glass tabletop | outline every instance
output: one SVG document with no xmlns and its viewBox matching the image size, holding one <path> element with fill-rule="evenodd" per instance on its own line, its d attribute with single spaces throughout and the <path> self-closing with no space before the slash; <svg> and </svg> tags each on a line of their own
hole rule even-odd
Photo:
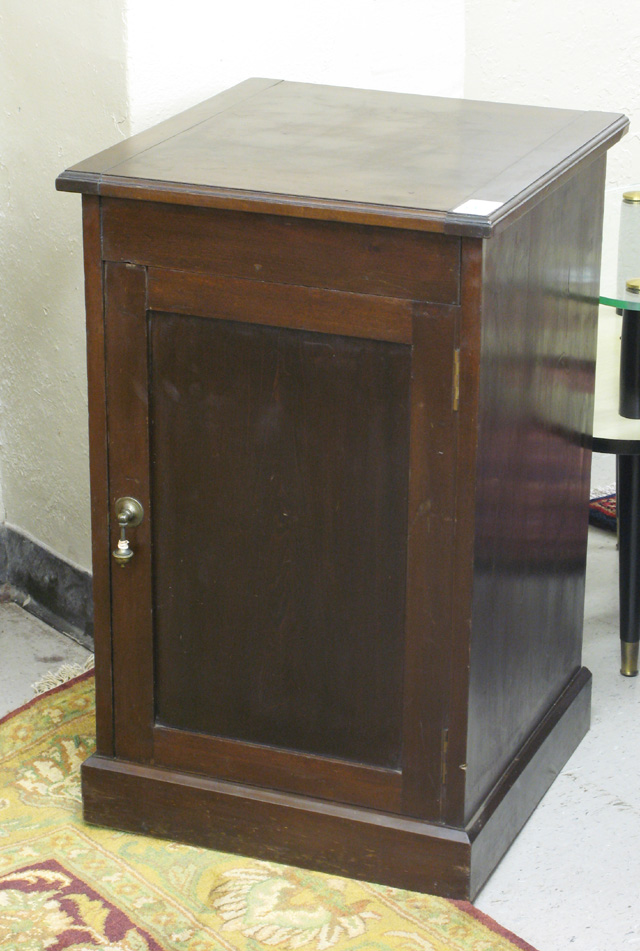
<svg viewBox="0 0 640 951">
<path fill-rule="evenodd" d="M 640 185 L 628 185 L 623 188 L 614 189 L 606 191 L 603 224 L 603 237 L 600 294 L 600 303 L 621 309 L 640 311 L 640 294 L 626 289 L 626 281 L 631 279 L 640 280 Z M 635 194 L 638 200 L 634 201 L 624 201 L 623 194 Z"/>
</svg>

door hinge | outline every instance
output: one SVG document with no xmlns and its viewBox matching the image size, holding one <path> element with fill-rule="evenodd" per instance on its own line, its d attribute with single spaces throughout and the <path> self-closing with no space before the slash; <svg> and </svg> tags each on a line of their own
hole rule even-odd
<svg viewBox="0 0 640 951">
<path fill-rule="evenodd" d="M 441 759 L 441 782 L 443 786 L 446 785 L 447 777 L 447 758 L 449 738 L 449 731 L 447 727 L 442 730 Z"/>
<path fill-rule="evenodd" d="M 460 349 L 454 349 L 453 356 L 453 374 L 452 397 L 452 407 L 454 412 L 458 412 L 459 404 L 460 376 Z"/>
</svg>

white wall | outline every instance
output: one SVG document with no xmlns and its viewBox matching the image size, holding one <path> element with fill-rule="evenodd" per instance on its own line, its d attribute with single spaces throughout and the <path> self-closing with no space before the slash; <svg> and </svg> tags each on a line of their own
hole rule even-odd
<svg viewBox="0 0 640 951">
<path fill-rule="evenodd" d="M 128 130 L 126 102 L 124 28 L 121 2 L 114 0 L 3 0 L 0 9 L 0 184 L 0 468 L 5 520 L 79 565 L 90 567 L 84 313 L 79 199 L 53 190 L 56 175 L 73 162 L 114 142 Z"/>
<path fill-rule="evenodd" d="M 618 0 L 614 3 L 604 3 L 598 0 L 485 0 L 466 0 L 466 46 L 464 95 L 469 98 L 612 112 L 624 112 L 631 120 L 630 132 L 608 153 L 608 185 L 619 186 L 640 181 L 640 13 L 637 0 Z"/>
<path fill-rule="evenodd" d="M 268 4 L 247 0 L 229 4 L 195 0 L 1 0 L 0 21 L 0 279 L 0 516 L 71 561 L 90 567 L 84 320 L 81 260 L 80 202 L 76 196 L 54 192 L 55 174 L 131 132 L 138 131 L 251 75 L 411 92 L 627 112 L 634 122 L 633 133 L 615 147 L 609 165 L 612 184 L 640 180 L 640 145 L 635 125 L 640 117 L 640 38 L 634 0 L 603 6 L 599 0 L 554 0 L 360 0 L 273 0 Z"/>
<path fill-rule="evenodd" d="M 207 0 L 183 0 L 178 5 L 172 0 L 128 0 L 128 60 L 130 109 L 135 132 L 247 78 L 255 76 L 436 95 L 461 96 L 463 87 L 464 41 L 464 0 L 272 0 L 268 3 L 251 0 L 238 0 L 234 3 L 212 3 Z"/>
</svg>

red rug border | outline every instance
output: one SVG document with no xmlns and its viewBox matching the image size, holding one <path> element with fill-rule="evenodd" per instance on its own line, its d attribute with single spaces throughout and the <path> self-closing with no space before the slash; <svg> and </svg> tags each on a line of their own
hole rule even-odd
<svg viewBox="0 0 640 951">
<path fill-rule="evenodd" d="M 94 676 L 95 672 L 95 667 L 76 676 L 67 681 L 37 695 L 16 709 L 6 714 L 0 718 L 0 726 L 7 722 L 19 714 L 27 710 L 38 702 L 47 697 L 51 696 L 72 685 Z"/>
<path fill-rule="evenodd" d="M 464 900 L 448 899 L 456 906 L 485 925 L 488 929 L 510 941 L 514 946 L 522 951 L 538 951 L 533 946 L 501 925 L 488 915 L 481 911 L 469 902 Z"/>
</svg>

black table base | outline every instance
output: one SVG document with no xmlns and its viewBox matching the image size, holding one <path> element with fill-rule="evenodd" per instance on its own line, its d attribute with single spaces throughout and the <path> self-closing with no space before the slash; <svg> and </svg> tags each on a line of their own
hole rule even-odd
<svg viewBox="0 0 640 951">
<path fill-rule="evenodd" d="M 617 455 L 617 515 L 619 550 L 620 637 L 621 641 L 621 673 L 626 676 L 635 676 L 638 672 L 638 645 L 640 637 L 640 453 Z"/>
<path fill-rule="evenodd" d="M 627 310 L 617 310 L 623 317 L 621 341 L 620 376 L 620 393 L 619 412 L 621 416 L 636 419 L 640 418 L 640 316 L 637 311 Z"/>
</svg>

